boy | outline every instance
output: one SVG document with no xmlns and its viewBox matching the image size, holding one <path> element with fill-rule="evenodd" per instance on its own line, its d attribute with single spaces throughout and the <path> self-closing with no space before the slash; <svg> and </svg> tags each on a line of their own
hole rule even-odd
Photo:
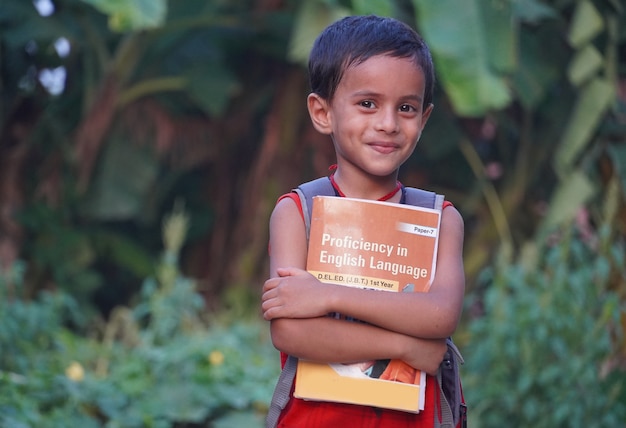
<svg viewBox="0 0 626 428">
<path fill-rule="evenodd" d="M 322 283 L 306 272 L 307 240 L 301 209 L 294 193 L 280 198 L 270 219 L 270 277 L 263 286 L 262 308 L 265 319 L 270 320 L 272 341 L 285 360 L 285 354 L 325 363 L 351 363 L 371 360 L 398 359 L 428 373 L 427 390 L 437 388 L 434 378 L 446 350 L 445 339 L 455 331 L 461 313 L 464 290 L 463 254 L 463 221 L 457 210 L 449 203 L 445 204 L 442 216 L 436 275 L 428 293 L 387 293 Z M 336 169 L 330 176 L 336 195 L 404 203 L 404 187 L 397 181 L 399 168 L 412 154 L 433 108 L 434 71 L 429 50 L 417 33 L 397 20 L 372 16 L 352 16 L 332 24 L 319 35 L 310 54 L 309 68 L 312 93 L 306 98 L 309 114 L 316 130 L 331 137 L 336 154 Z M 432 416 L 422 412 L 418 414 L 336 403 L 304 401 L 291 397 L 279 420 L 278 427 L 413 427 L 432 424 Z M 327 317 L 332 311 L 364 321 L 358 323 Z"/>
</svg>

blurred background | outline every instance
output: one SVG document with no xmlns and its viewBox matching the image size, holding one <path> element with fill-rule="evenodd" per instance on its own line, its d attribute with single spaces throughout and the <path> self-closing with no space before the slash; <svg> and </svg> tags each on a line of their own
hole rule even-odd
<svg viewBox="0 0 626 428">
<path fill-rule="evenodd" d="M 461 211 L 466 223 L 465 263 L 467 278 L 465 315 L 454 338 L 466 359 L 462 373 L 471 427 L 626 427 L 626 344 L 624 340 L 626 289 L 626 0 L 184 0 L 0 0 L 0 427 L 260 427 L 279 371 L 278 354 L 269 343 L 267 325 L 259 316 L 260 289 L 268 274 L 268 219 L 277 197 L 302 182 L 327 174 L 334 160 L 331 143 L 312 129 L 306 110 L 308 51 L 318 33 L 331 22 L 346 15 L 372 13 L 399 18 L 418 30 L 432 49 L 437 75 L 435 109 L 414 155 L 401 169 L 402 183 L 443 193 Z"/>
</svg>

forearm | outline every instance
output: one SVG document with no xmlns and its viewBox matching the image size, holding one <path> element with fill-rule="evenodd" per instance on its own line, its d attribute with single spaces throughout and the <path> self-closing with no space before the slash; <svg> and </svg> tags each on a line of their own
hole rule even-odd
<svg viewBox="0 0 626 428">
<path fill-rule="evenodd" d="M 272 339 L 274 344 L 279 350 L 298 357 L 320 362 L 348 363 L 372 359 L 399 358 L 403 356 L 402 334 L 385 331 L 379 328 L 361 323 L 339 320 L 327 317 L 304 319 L 277 319 L 272 321 L 271 326 Z"/>
<path fill-rule="evenodd" d="M 340 313 L 369 323 L 384 329 L 415 337 L 428 338 L 444 338 L 450 336 L 455 331 L 460 315 L 461 300 L 451 301 L 450 297 L 442 293 L 431 292 L 423 293 L 396 293 L 372 290 L 364 290 L 348 287 L 334 286 L 329 296 L 330 311 Z"/>
<path fill-rule="evenodd" d="M 416 368 L 432 374 L 436 371 L 442 359 L 445 346 L 442 341 L 420 339 L 389 331 L 370 325 L 325 317 L 306 319 L 273 319 L 271 326 L 272 340 L 277 349 L 294 356 L 318 362 L 337 363 L 349 363 L 377 359 L 401 359 Z"/>
<path fill-rule="evenodd" d="M 323 283 L 304 271 L 298 270 L 284 270 L 284 277 L 272 278 L 265 282 L 262 300 L 263 316 L 268 320 L 283 318 L 294 319 L 316 318 L 334 312 L 360 320 L 387 330 L 415 337 L 428 338 L 444 338 L 450 336 L 454 331 L 458 322 L 462 300 L 462 291 L 454 293 L 438 290 L 433 290 L 426 293 L 402 293 L 368 290 Z"/>
<path fill-rule="evenodd" d="M 465 280 L 462 253 L 463 249 L 463 225 L 461 217 L 456 210 L 449 208 L 444 211 L 441 228 L 436 274 L 428 292 L 400 293 L 366 290 L 337 286 L 327 289 L 330 311 L 334 311 L 360 319 L 383 328 L 416 337 L 429 338 L 440 338 L 450 336 L 455 331 L 461 314 L 465 285 Z"/>
</svg>

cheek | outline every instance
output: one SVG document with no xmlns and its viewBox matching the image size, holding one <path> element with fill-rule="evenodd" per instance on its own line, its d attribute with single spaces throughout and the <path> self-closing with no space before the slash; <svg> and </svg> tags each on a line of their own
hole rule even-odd
<svg viewBox="0 0 626 428">
<path fill-rule="evenodd" d="M 345 115 L 339 115 L 335 117 L 336 122 L 335 123 L 334 131 L 339 134 L 346 135 L 357 135 L 363 132 L 367 127 L 367 123 L 363 119 L 353 115 L 343 114 Z"/>
<path fill-rule="evenodd" d="M 408 122 L 404 128 L 404 131 L 407 137 L 413 141 L 417 142 L 420 138 L 423 127 L 421 122 L 410 122 L 409 124 Z"/>
</svg>

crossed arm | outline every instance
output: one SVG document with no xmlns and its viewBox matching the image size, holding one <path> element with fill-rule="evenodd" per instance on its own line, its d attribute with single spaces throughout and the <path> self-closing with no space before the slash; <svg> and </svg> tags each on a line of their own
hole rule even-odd
<svg viewBox="0 0 626 428">
<path fill-rule="evenodd" d="M 315 361 L 347 363 L 376 359 L 395 358 L 403 360 L 412 366 L 432 374 L 437 370 L 446 350 L 445 339 L 453 333 L 460 317 L 464 288 L 464 278 L 462 257 L 463 235 L 463 221 L 454 207 L 445 208 L 442 217 L 436 274 L 429 291 L 425 293 L 388 293 L 322 283 L 305 271 L 307 249 L 305 230 L 297 205 L 287 197 L 277 204 L 270 221 L 270 277 L 263 286 L 262 307 L 264 318 L 271 321 L 271 333 L 274 346 L 285 353 Z M 328 312 L 338 312 L 367 322 L 367 324 L 350 322 L 326 317 Z"/>
</svg>

